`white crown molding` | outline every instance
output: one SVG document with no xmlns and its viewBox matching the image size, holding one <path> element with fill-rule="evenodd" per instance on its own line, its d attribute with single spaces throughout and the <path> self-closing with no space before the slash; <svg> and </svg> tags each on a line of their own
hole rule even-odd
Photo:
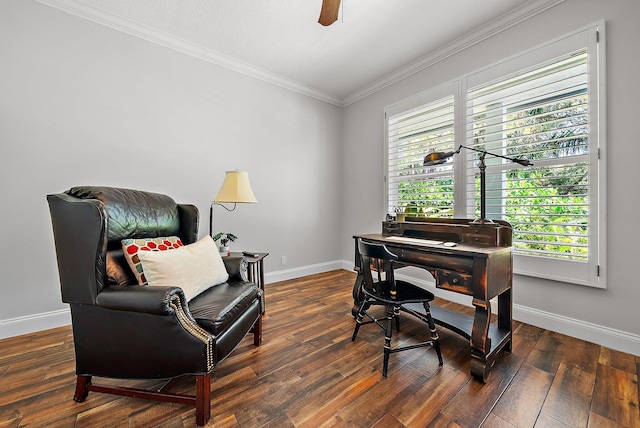
<svg viewBox="0 0 640 428">
<path fill-rule="evenodd" d="M 291 80 L 257 67 L 176 37 L 150 27 L 124 18 L 75 0 L 34 0 L 40 3 L 128 34 L 177 51 L 211 63 L 287 89 L 343 108 L 343 103 L 341 99 L 329 94 Z"/>
<path fill-rule="evenodd" d="M 425 56 L 355 92 L 343 98 L 343 105 L 348 106 L 412 75 L 452 56 L 514 26 L 539 14 L 565 1 L 566 0 L 532 0 L 490 21 L 485 25 L 458 38 Z"/>
<path fill-rule="evenodd" d="M 134 22 L 92 6 L 87 5 L 75 0 L 35 0 L 35 1 L 111 28 L 226 68 L 339 107 L 345 107 L 362 99 L 480 42 L 565 1 L 566 0 L 532 0 L 513 10 L 489 22 L 482 27 L 459 38 L 431 53 L 355 92 L 342 99 L 333 95 L 302 84 L 203 47 L 178 38 L 139 23 Z"/>
</svg>

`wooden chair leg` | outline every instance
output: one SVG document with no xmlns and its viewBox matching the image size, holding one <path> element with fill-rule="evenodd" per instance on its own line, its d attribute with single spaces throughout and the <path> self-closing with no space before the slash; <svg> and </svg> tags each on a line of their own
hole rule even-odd
<svg viewBox="0 0 640 428">
<path fill-rule="evenodd" d="M 430 311 L 430 307 L 429 303 L 425 302 L 423 304 L 426 314 L 427 320 L 431 335 L 431 339 L 433 342 L 434 347 L 436 351 L 439 362 L 439 365 L 443 365 L 443 361 L 440 346 L 439 340 L 439 336 L 436 330 L 435 324 Z"/>
<path fill-rule="evenodd" d="M 384 352 L 383 373 L 383 378 L 387 378 L 388 364 L 391 351 L 391 343 L 393 328 L 394 312 L 394 308 L 388 305 L 387 310 L 387 324 L 385 333 Z"/>
<path fill-rule="evenodd" d="M 77 378 L 76 387 L 74 397 L 74 401 L 79 402 L 83 402 L 86 398 L 88 396 L 89 390 L 88 388 L 91 383 L 91 376 L 84 376 L 78 375 Z"/>
<path fill-rule="evenodd" d="M 262 316 L 260 315 L 256 321 L 253 327 L 254 343 L 255 346 L 260 346 L 262 341 Z"/>
<path fill-rule="evenodd" d="M 355 341 L 358 332 L 362 324 L 367 304 L 365 299 L 361 304 L 358 311 L 356 315 L 356 321 L 353 334 L 351 340 Z"/>
<path fill-rule="evenodd" d="M 91 384 L 92 376 L 77 376 L 76 389 L 74 399 L 77 403 L 85 400 L 90 391 L 117 395 L 121 396 L 183 404 L 193 406 L 195 403 L 196 413 L 196 424 L 203 427 L 209 421 L 211 413 L 210 408 L 211 373 L 203 375 L 196 375 L 196 396 L 173 393 L 168 391 L 174 380 L 167 383 L 164 387 L 159 390 L 149 390 L 107 385 Z"/>
<path fill-rule="evenodd" d="M 196 375 L 196 423 L 198 426 L 202 426 L 206 425 L 210 418 L 210 399 L 211 377 L 210 373 L 205 375 Z"/>
</svg>

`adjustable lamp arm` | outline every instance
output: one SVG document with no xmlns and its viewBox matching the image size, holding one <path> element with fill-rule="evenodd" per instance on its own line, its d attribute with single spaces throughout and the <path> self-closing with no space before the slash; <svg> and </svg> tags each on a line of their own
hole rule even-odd
<svg viewBox="0 0 640 428">
<path fill-rule="evenodd" d="M 480 196 L 481 208 L 481 219 L 474 221 L 481 224 L 492 224 L 491 220 L 485 218 L 486 214 L 486 191 L 485 187 L 486 181 L 485 174 L 486 168 L 485 159 L 486 155 L 502 158 L 519 164 L 523 166 L 532 166 L 533 164 L 527 159 L 522 159 L 509 157 L 470 147 L 460 145 L 456 151 L 442 152 L 434 151 L 427 154 L 424 159 L 423 164 L 425 166 L 431 166 L 440 164 L 446 162 L 447 159 L 457 154 L 459 154 L 462 148 L 480 153 L 479 157 L 480 161 L 479 167 L 480 171 L 480 182 L 481 192 Z"/>
<path fill-rule="evenodd" d="M 483 160 L 485 155 L 490 155 L 496 157 L 502 158 L 519 164 L 523 166 L 534 166 L 528 159 L 524 159 L 509 157 L 498 154 L 492 153 L 485 150 L 481 150 L 474 148 L 461 145 L 455 153 L 459 153 L 461 148 L 463 148 L 481 153 L 481 159 Z"/>
<path fill-rule="evenodd" d="M 423 166 L 431 166 L 443 163 L 449 158 L 457 154 L 459 154 L 462 148 L 480 153 L 481 153 L 480 159 L 482 163 L 486 155 L 502 158 L 519 164 L 523 166 L 533 166 L 533 164 L 527 159 L 514 158 L 478 149 L 471 147 L 460 145 L 456 151 L 442 152 L 434 151 L 427 154 L 424 159 Z"/>
<path fill-rule="evenodd" d="M 229 208 L 224 205 L 221 203 L 216 202 L 212 202 L 210 208 L 209 234 L 212 238 L 213 236 L 213 228 L 214 212 L 213 208 L 215 204 L 216 205 L 223 207 L 225 210 L 229 211 L 233 211 L 237 208 L 237 203 L 233 203 L 233 208 Z"/>
</svg>

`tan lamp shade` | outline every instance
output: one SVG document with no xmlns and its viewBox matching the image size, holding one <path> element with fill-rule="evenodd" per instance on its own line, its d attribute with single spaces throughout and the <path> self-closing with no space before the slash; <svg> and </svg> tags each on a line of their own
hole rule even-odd
<svg viewBox="0 0 640 428">
<path fill-rule="evenodd" d="M 218 194 L 213 201 L 217 203 L 256 203 L 258 202 L 251 188 L 248 173 L 244 171 L 235 170 L 233 171 L 227 171 L 221 188 Z"/>
</svg>

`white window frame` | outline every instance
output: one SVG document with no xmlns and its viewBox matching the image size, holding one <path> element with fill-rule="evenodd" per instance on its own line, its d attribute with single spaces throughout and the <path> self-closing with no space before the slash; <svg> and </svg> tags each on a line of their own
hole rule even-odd
<svg viewBox="0 0 640 428">
<path fill-rule="evenodd" d="M 548 61 L 584 47 L 588 48 L 589 90 L 589 262 L 577 262 L 514 254 L 514 273 L 568 283 L 572 283 L 599 288 L 606 288 L 606 114 L 605 24 L 603 20 L 589 26 L 580 29 L 437 87 L 428 90 L 417 95 L 385 108 L 384 132 L 385 140 L 383 157 L 384 161 L 384 215 L 396 204 L 389 200 L 388 178 L 389 164 L 388 118 L 452 95 L 455 101 L 455 121 L 454 130 L 455 146 L 466 145 L 472 132 L 467 129 L 466 106 L 467 88 L 471 88 Z M 454 170 L 455 205 L 454 218 L 468 218 L 474 207 L 469 207 L 466 198 L 468 187 L 474 184 L 473 171 L 466 171 L 467 151 L 463 150 L 453 158 Z"/>
<path fill-rule="evenodd" d="M 394 162 L 389 157 L 389 152 L 388 148 L 391 140 L 390 136 L 389 123 L 392 118 L 397 115 L 409 115 L 415 110 L 446 98 L 454 97 L 454 118 L 459 114 L 458 111 L 459 99 L 456 94 L 458 93 L 457 86 L 458 82 L 453 82 L 429 90 L 394 105 L 385 110 L 385 118 L 384 122 L 385 130 L 385 150 L 383 155 L 385 168 L 384 185 L 385 202 L 389 197 L 389 189 L 388 182 L 392 180 L 390 172 L 390 163 Z M 459 121 L 454 119 L 454 135 L 458 135 L 461 130 L 457 128 Z M 464 203 L 463 198 L 457 196 L 457 192 L 454 198 L 454 204 Z M 454 181 L 460 172 L 454 168 Z M 399 205 L 397 202 L 392 205 Z M 385 207 L 385 212 L 387 211 L 387 207 Z"/>
</svg>

